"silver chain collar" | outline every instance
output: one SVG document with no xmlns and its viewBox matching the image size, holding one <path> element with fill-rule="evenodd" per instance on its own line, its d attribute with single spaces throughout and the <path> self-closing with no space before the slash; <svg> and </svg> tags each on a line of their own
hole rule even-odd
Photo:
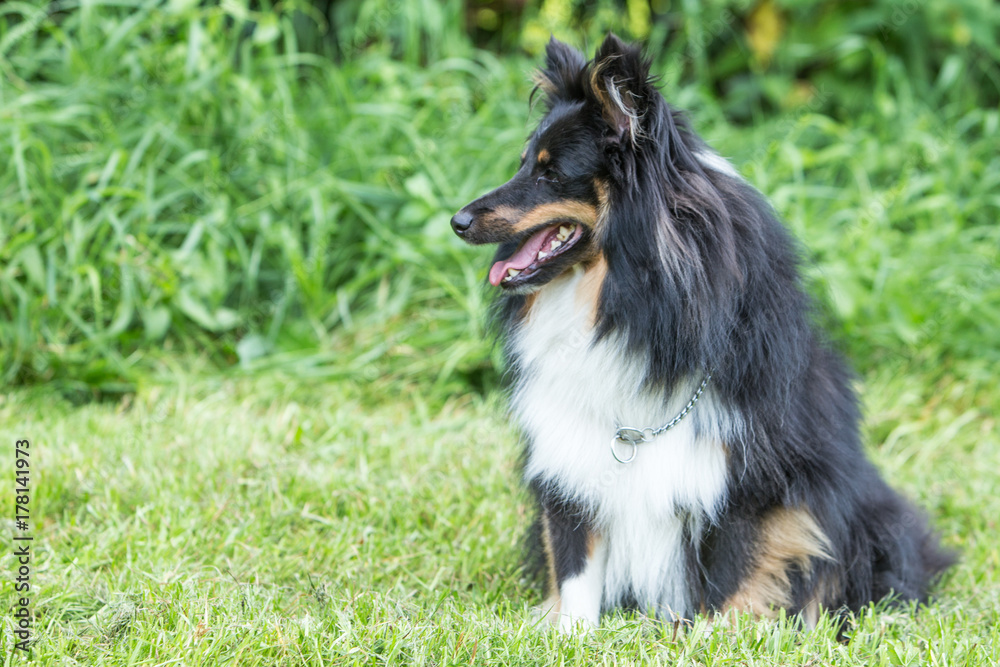
<svg viewBox="0 0 1000 667">
<path fill-rule="evenodd" d="M 679 413 L 664 425 L 657 429 L 651 427 L 639 428 L 628 426 L 618 426 L 611 443 L 611 451 L 615 459 L 622 464 L 630 463 L 636 456 L 639 443 L 649 442 L 661 434 L 673 428 L 685 418 L 692 410 L 698 401 L 712 376 L 710 371 L 706 376 L 693 396 Z M 618 442 L 627 443 L 632 446 L 631 454 L 626 460 L 618 456 L 616 446 Z"/>
</svg>

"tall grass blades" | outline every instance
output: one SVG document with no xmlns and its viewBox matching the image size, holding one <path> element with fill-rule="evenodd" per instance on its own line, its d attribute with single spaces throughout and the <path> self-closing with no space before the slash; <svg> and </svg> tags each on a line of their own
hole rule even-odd
<svg viewBox="0 0 1000 667">
<path fill-rule="evenodd" d="M 291 11 L 254 12 L 234 2 L 215 7 L 192 3 L 95 3 L 39 7 L 16 2 L 3 7 L 3 86 L 0 95 L 0 152 L 5 162 L 0 181 L 0 351 L 4 381 L 69 379 L 112 392 L 146 350 L 160 346 L 208 351 L 215 360 L 251 362 L 275 348 L 323 345 L 331 328 L 356 322 L 359 310 L 382 320 L 400 316 L 405 309 L 450 298 L 449 339 L 481 322 L 480 303 L 474 298 L 477 266 L 448 232 L 446 211 L 473 195 L 482 181 L 498 179 L 515 158 L 525 115 L 526 78 L 487 56 L 441 59 L 425 67 L 388 59 L 375 48 L 340 64 L 322 56 L 297 51 Z M 437 365 L 460 362 L 445 356 Z"/>
<path fill-rule="evenodd" d="M 808 249 L 812 281 L 828 303 L 827 314 L 862 366 L 902 355 L 927 360 L 997 358 L 1000 335 L 997 210 L 1000 73 L 984 26 L 1000 26 L 1000 10 L 978 2 L 947 9 L 943 2 L 781 8 L 773 3 L 684 3 L 677 9 L 603 0 L 592 10 L 561 0 L 526 8 L 502 26 L 495 9 L 455 3 L 354 0 L 332 4 L 116 0 L 83 2 L 9 2 L 0 6 L 0 378 L 13 384 L 58 380 L 84 397 L 129 390 L 134 370 L 167 349 L 194 352 L 218 365 L 291 366 L 306 374 L 425 376 L 442 388 L 483 387 L 493 375 L 490 344 L 482 334 L 486 250 L 467 249 L 450 234 L 447 219 L 455 208 L 509 177 L 531 122 L 528 106 L 530 60 L 514 54 L 501 59 L 471 45 L 493 26 L 508 49 L 513 25 L 530 51 L 540 29 L 583 46 L 608 29 L 647 37 L 667 98 L 691 112 L 696 127 L 773 200 Z M 829 19 L 812 25 L 809 12 Z M 914 34 L 928 47 L 914 50 Z"/>
</svg>

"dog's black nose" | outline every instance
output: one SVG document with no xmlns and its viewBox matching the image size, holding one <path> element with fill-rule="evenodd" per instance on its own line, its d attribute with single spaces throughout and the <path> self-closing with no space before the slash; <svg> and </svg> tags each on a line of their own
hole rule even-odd
<svg viewBox="0 0 1000 667">
<path fill-rule="evenodd" d="M 473 214 L 463 210 L 457 213 L 451 220 L 451 225 L 456 234 L 463 235 L 465 231 L 467 231 L 471 225 L 473 220 Z"/>
</svg>

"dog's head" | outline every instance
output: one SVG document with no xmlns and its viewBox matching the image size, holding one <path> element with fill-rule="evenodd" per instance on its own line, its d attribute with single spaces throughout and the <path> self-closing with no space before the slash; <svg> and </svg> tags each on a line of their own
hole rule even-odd
<svg viewBox="0 0 1000 667">
<path fill-rule="evenodd" d="M 660 132 L 662 98 L 649 78 L 649 63 L 636 47 L 627 45 L 611 34 L 598 50 L 594 60 L 588 63 L 579 52 L 553 38 L 547 46 L 546 65 L 534 78 L 545 97 L 547 113 L 527 141 L 519 169 L 509 182 L 463 207 L 450 221 L 455 232 L 471 244 L 500 244 L 488 277 L 491 284 L 516 293 L 533 291 L 571 266 L 594 258 L 600 250 L 606 227 L 610 187 L 635 176 L 635 161 L 631 154 L 640 150 L 645 139 Z"/>
</svg>

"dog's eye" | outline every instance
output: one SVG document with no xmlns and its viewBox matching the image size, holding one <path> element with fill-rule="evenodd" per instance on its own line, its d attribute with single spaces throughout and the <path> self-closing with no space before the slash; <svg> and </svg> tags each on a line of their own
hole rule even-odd
<svg viewBox="0 0 1000 667">
<path fill-rule="evenodd" d="M 536 180 L 536 184 L 542 182 L 559 183 L 558 176 L 554 170 L 548 167 Z"/>
</svg>

